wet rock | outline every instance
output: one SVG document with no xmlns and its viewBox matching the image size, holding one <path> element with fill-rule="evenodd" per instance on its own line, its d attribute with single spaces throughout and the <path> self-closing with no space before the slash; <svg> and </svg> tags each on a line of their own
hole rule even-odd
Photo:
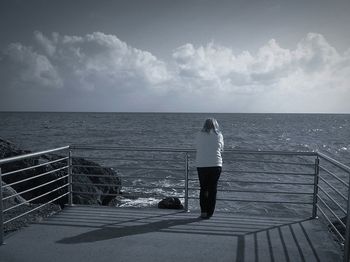
<svg viewBox="0 0 350 262">
<path fill-rule="evenodd" d="M 22 197 L 20 195 L 16 195 L 17 193 L 13 188 L 9 186 L 4 182 L 2 180 L 2 184 L 3 190 L 2 189 L 3 197 L 3 208 L 6 209 L 8 208 L 19 204 L 27 205 L 29 204 L 25 204 L 26 200 Z"/>
<path fill-rule="evenodd" d="M 184 208 L 179 198 L 175 197 L 166 197 L 166 198 L 161 200 L 158 204 L 158 208 L 163 209 L 182 209 Z"/>
<path fill-rule="evenodd" d="M 67 160 L 45 165 L 32 169 L 14 173 L 2 177 L 3 181 L 8 184 L 12 184 L 11 187 L 19 193 L 24 192 L 20 196 L 27 200 L 31 200 L 31 203 L 44 203 L 59 197 L 63 194 L 67 192 L 67 187 L 62 186 L 68 183 L 68 179 L 63 177 L 67 175 L 67 169 L 63 169 L 59 171 L 52 172 L 53 170 L 67 166 Z M 72 160 L 74 174 L 85 174 L 96 175 L 95 177 L 79 176 L 73 176 L 73 183 L 77 183 L 73 187 L 73 191 L 88 193 L 86 194 L 73 194 L 73 200 L 74 204 L 95 204 L 108 205 L 111 200 L 117 195 L 120 190 L 121 185 L 121 181 L 116 172 L 109 168 L 105 168 L 94 162 L 86 160 L 83 158 L 74 157 Z M 1 166 L 2 173 L 14 171 L 60 159 L 64 157 L 56 154 L 48 154 L 38 157 L 7 163 Z M 0 159 L 30 153 L 30 151 L 22 150 L 12 143 L 0 138 Z M 68 196 L 62 197 L 53 202 L 63 207 L 68 201 Z M 46 174 L 30 180 L 28 179 L 41 174 Z M 42 195 L 53 190 L 53 192 L 40 197 Z M 58 181 L 50 183 L 53 179 Z M 18 182 L 21 180 L 26 180 L 23 182 Z M 46 183 L 48 185 L 39 186 Z M 61 190 L 57 188 L 63 187 Z"/>
</svg>

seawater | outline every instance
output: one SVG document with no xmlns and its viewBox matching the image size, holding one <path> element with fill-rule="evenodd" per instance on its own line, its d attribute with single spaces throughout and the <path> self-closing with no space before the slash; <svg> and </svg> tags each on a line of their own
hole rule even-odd
<svg viewBox="0 0 350 262">
<path fill-rule="evenodd" d="M 0 112 L 0 137 L 13 142 L 21 148 L 36 151 L 72 144 L 107 146 L 160 147 L 183 148 L 193 148 L 195 134 L 200 130 L 205 119 L 212 116 L 218 120 L 225 140 L 225 149 L 308 151 L 318 150 L 327 154 L 345 164 L 350 165 L 350 114 L 237 114 L 189 113 L 60 113 L 30 112 Z M 149 198 L 127 201 L 124 204 L 133 205 L 154 204 L 156 200 Z M 253 208 L 251 204 L 236 206 L 236 209 Z M 172 183 L 162 179 L 163 183 Z M 170 192 L 164 192 L 165 196 Z"/>
</svg>

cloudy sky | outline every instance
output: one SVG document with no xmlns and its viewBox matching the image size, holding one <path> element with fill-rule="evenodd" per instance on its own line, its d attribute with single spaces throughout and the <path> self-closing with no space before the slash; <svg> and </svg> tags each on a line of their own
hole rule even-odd
<svg viewBox="0 0 350 262">
<path fill-rule="evenodd" d="M 61 0 L 0 0 L 0 111 L 61 111 L 164 112 L 233 112 L 350 113 L 350 0 L 292 0 L 230 0 L 221 1 L 201 0 L 128 0 L 120 1 L 102 0 L 98 1 L 84 0 L 75 1 Z"/>
</svg>

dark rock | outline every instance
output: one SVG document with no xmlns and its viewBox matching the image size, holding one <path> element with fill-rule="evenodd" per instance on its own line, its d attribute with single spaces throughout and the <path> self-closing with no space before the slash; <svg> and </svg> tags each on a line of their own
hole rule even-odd
<svg viewBox="0 0 350 262">
<path fill-rule="evenodd" d="M 180 198 L 174 197 L 166 197 L 166 198 L 161 200 L 158 204 L 158 208 L 163 209 L 182 209 L 184 208 L 179 199 Z"/>
<path fill-rule="evenodd" d="M 118 176 L 116 172 L 110 168 L 105 168 L 94 162 L 86 160 L 82 158 L 73 157 L 72 161 L 73 165 L 73 174 L 86 174 L 97 175 L 93 177 L 79 176 L 73 176 L 73 184 L 76 183 L 73 187 L 73 191 L 84 192 L 95 194 L 96 195 L 80 194 L 74 194 L 73 202 L 83 204 L 95 204 L 108 205 L 111 200 L 115 198 L 120 191 L 121 187 L 121 180 Z M 94 184 L 96 185 L 83 185 L 86 183 Z M 106 184 L 106 186 L 101 184 Z"/>
<path fill-rule="evenodd" d="M 105 168 L 92 161 L 88 161 L 82 158 L 75 157 L 72 159 L 73 167 L 73 174 L 92 174 L 96 177 L 78 176 L 73 176 L 73 183 L 80 183 L 73 186 L 73 191 L 88 193 L 90 194 L 73 194 L 73 202 L 76 204 L 97 204 L 108 205 L 111 200 L 117 195 L 120 190 L 121 185 L 121 181 L 116 172 L 109 168 Z M 8 184 L 13 184 L 11 187 L 16 191 L 20 193 L 24 191 L 21 195 L 24 199 L 29 200 L 33 199 L 30 203 L 44 203 L 58 197 L 67 192 L 67 187 L 55 191 L 51 193 L 38 198 L 41 195 L 67 184 L 68 180 L 65 178 L 52 183 L 48 182 L 67 176 L 67 169 L 56 171 L 40 177 L 18 183 L 17 182 L 21 180 L 28 179 L 37 175 L 49 172 L 67 165 L 67 161 L 60 161 L 28 170 L 18 172 L 2 177 L 3 181 Z M 43 156 L 8 163 L 1 166 L 2 173 L 6 173 L 63 158 L 63 156 L 53 154 L 41 155 Z M 30 151 L 22 150 L 16 147 L 13 143 L 0 139 L 0 159 L 30 153 Z M 68 202 L 68 197 L 66 196 L 54 201 L 62 207 Z M 37 187 L 45 183 L 49 183 L 46 186 Z M 37 186 L 35 190 L 29 190 Z M 105 185 L 99 185 L 97 184 L 107 184 Z"/>
<path fill-rule="evenodd" d="M 17 192 L 11 187 L 9 185 L 8 187 L 6 183 L 2 181 L 3 191 L 2 190 L 3 196 L 3 208 L 6 209 L 8 208 L 19 204 L 27 205 L 29 204 L 23 204 L 27 201 L 24 198 L 19 195 L 16 196 Z M 9 196 L 14 196 L 12 197 Z"/>
</svg>

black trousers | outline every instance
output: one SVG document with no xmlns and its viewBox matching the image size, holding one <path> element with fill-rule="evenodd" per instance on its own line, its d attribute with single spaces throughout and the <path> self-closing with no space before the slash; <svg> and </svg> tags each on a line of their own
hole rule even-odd
<svg viewBox="0 0 350 262">
<path fill-rule="evenodd" d="M 198 167 L 197 169 L 200 185 L 200 203 L 201 213 L 207 213 L 208 216 L 212 216 L 214 212 L 216 203 L 217 188 L 217 184 L 221 173 L 221 167 L 219 166 L 216 166 L 212 167 Z"/>
</svg>

